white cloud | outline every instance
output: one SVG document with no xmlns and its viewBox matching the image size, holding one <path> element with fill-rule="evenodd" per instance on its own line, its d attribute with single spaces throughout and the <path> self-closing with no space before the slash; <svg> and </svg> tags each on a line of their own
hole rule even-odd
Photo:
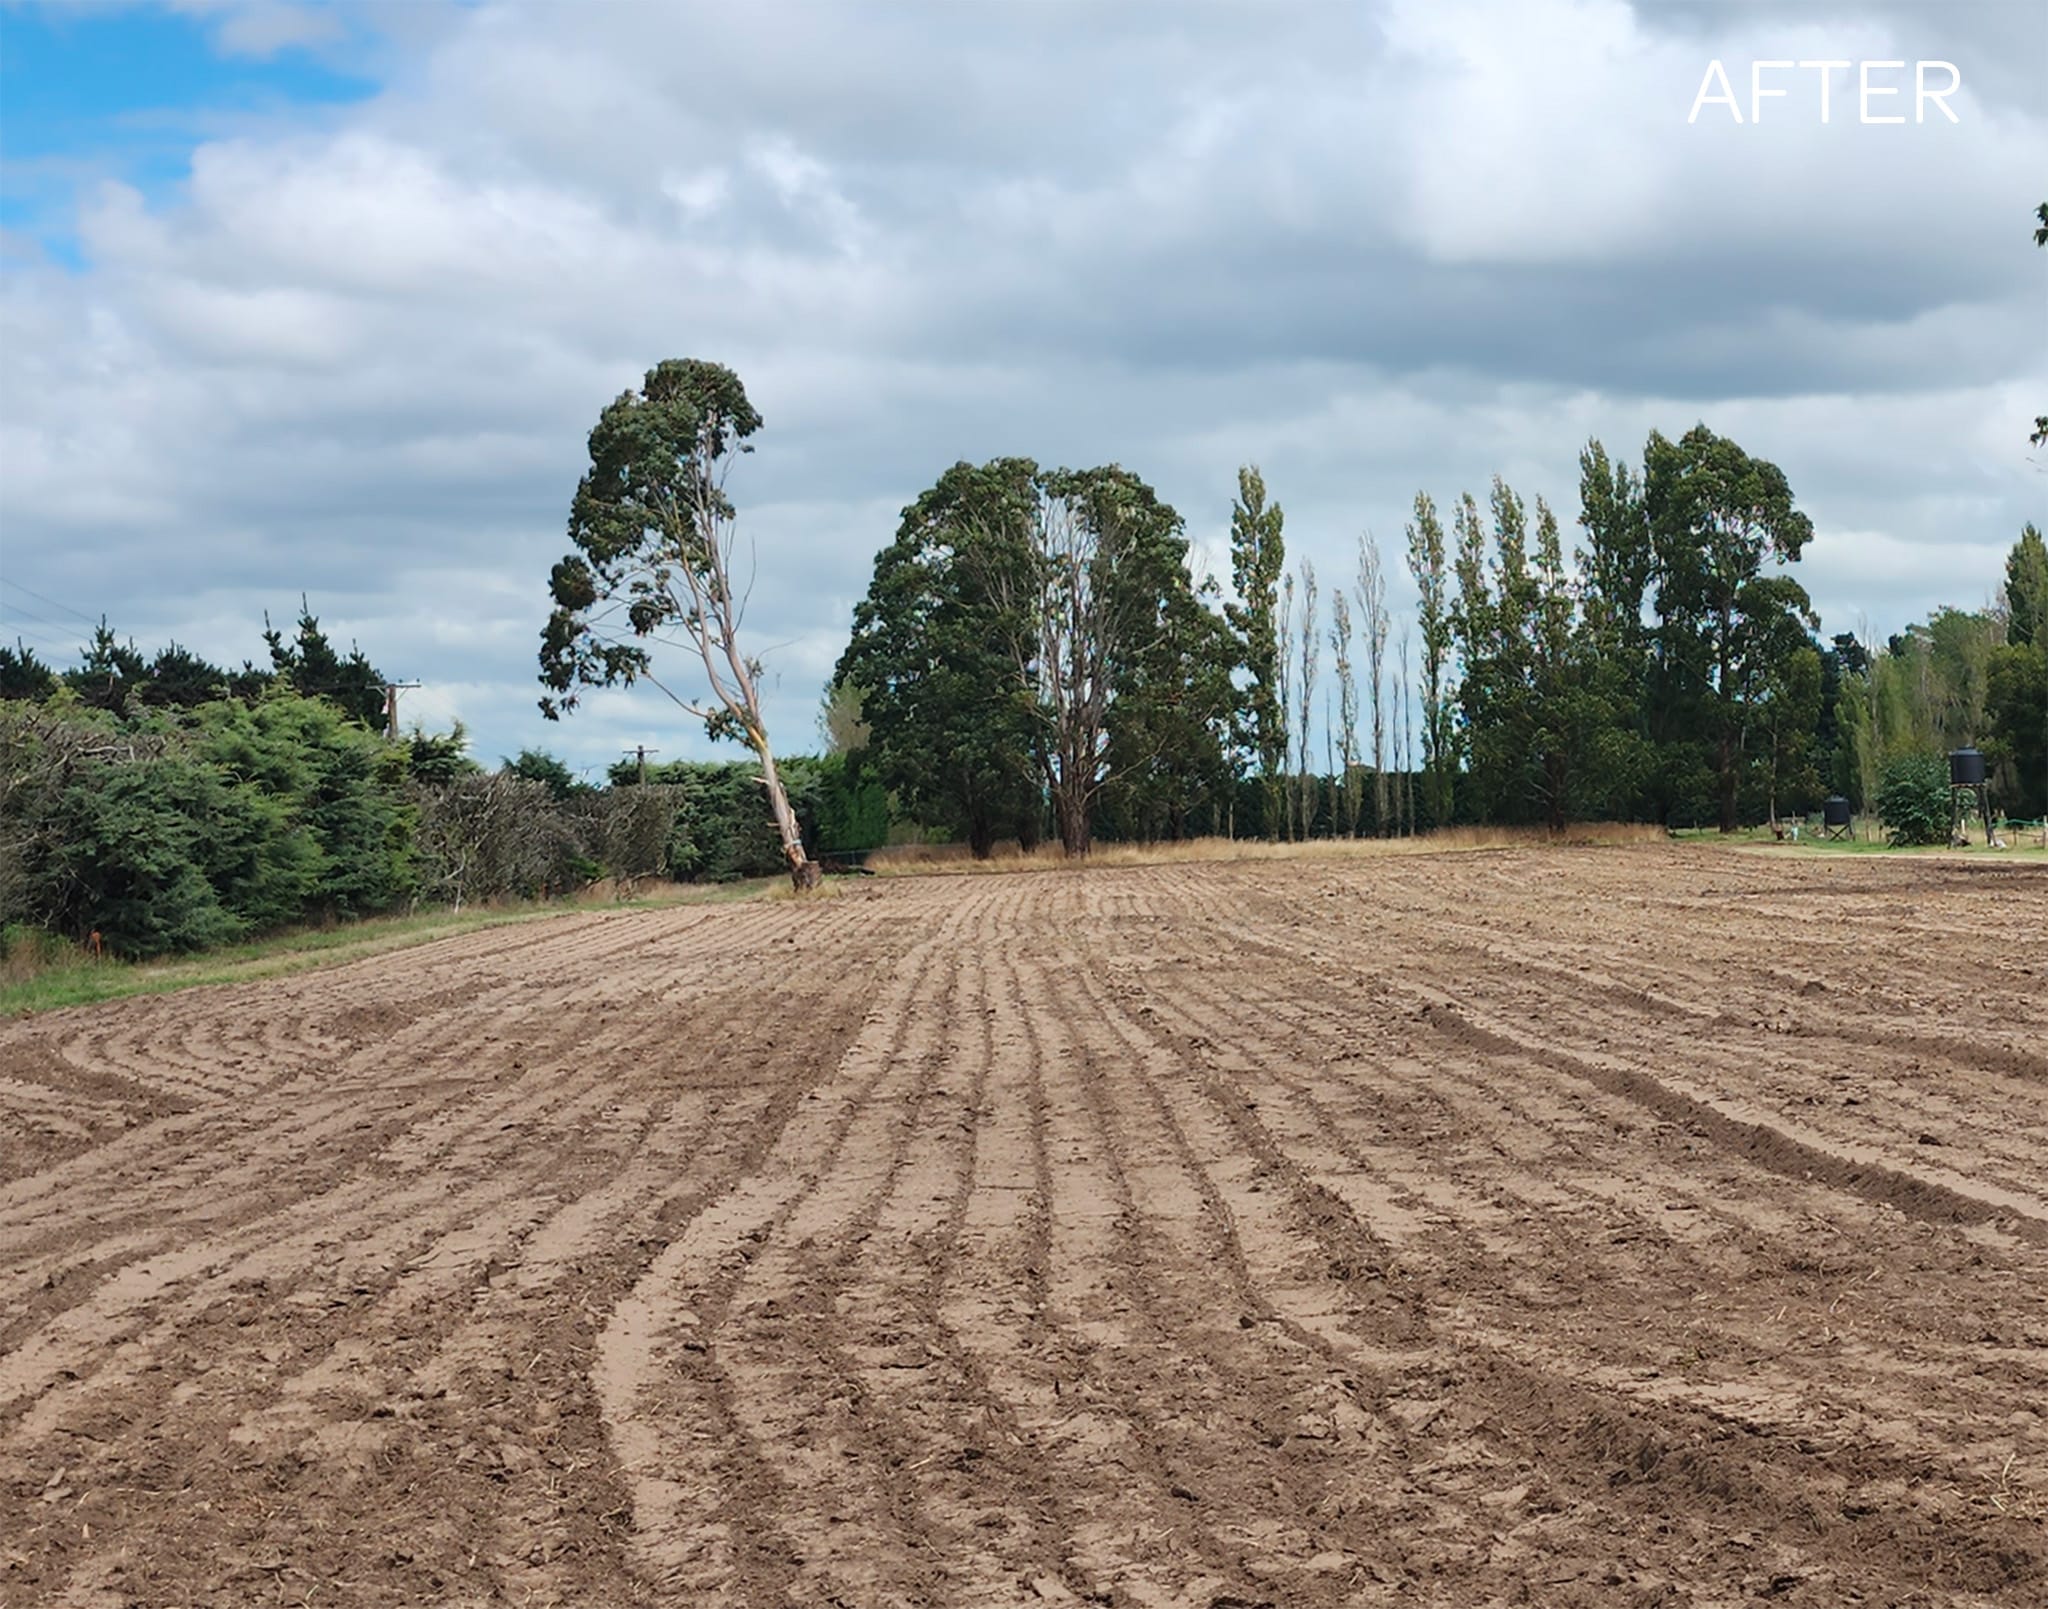
<svg viewBox="0 0 2048 1609">
<path fill-rule="evenodd" d="M 686 218 L 697 220 L 716 212 L 725 204 L 731 193 L 730 175 L 722 168 L 712 167 L 690 173 L 663 178 L 661 185 L 662 191 L 680 208 Z"/>
<path fill-rule="evenodd" d="M 16 256 L 0 284 L 0 534 L 10 575 L 126 630 L 237 661 L 259 650 L 260 610 L 288 616 L 301 592 L 389 671 L 426 680 L 406 719 L 466 720 L 486 758 L 544 742 L 593 765 L 634 740 L 702 749 L 653 692 L 606 695 L 557 729 L 534 713 L 533 652 L 586 434 L 600 407 L 661 356 L 704 355 L 735 364 L 769 423 L 737 489 L 764 560 L 753 620 L 773 653 L 775 725 L 792 746 L 810 742 L 815 698 L 897 510 L 953 460 L 1020 451 L 1053 462 L 1121 461 L 1158 483 L 1217 572 L 1237 463 L 1261 460 L 1299 550 L 1344 576 L 1360 529 L 1378 533 L 1401 601 L 1400 530 L 1418 486 L 1445 500 L 1498 472 L 1574 520 L 1577 448 L 1596 433 L 1618 454 L 1701 418 L 1783 464 L 1820 528 L 1807 576 L 1825 611 L 1867 610 L 1881 624 L 1987 592 L 2002 548 L 2048 490 L 2023 441 L 2048 392 L 2040 272 L 2025 221 L 2047 150 L 2041 104 L 1971 91 L 1959 129 L 1688 128 L 1683 119 L 1708 56 L 1886 53 L 1927 19 L 1898 9 L 1638 11 L 1604 0 L 1476 7 L 1417 3 L 1384 7 L 1105 9 L 808 7 L 780 28 L 733 8 L 479 6 L 409 28 L 382 95 L 284 131 L 239 128 L 196 149 L 189 183 L 164 196 L 109 185 L 82 201 L 83 273 Z M 289 48 L 306 15 L 245 6 L 218 13 L 239 48 Z"/>
<path fill-rule="evenodd" d="M 343 30 L 333 13 L 313 6 L 258 2 L 231 7 L 218 25 L 214 37 L 225 53 L 268 58 L 287 48 L 317 46 L 331 43 L 342 37 Z"/>
</svg>

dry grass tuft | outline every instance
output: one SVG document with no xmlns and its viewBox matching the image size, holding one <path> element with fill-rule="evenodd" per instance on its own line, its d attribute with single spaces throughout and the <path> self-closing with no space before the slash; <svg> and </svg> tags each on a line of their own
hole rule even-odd
<svg viewBox="0 0 2048 1609">
<path fill-rule="evenodd" d="M 2016 1455 L 2009 1455 L 1987 1494 L 1991 1505 L 2000 1512 L 2031 1520 L 2048 1519 L 2048 1500 L 2023 1479 L 2015 1476 Z"/>
<path fill-rule="evenodd" d="M 1556 834 L 1540 828 L 1453 828 L 1414 838 L 1364 839 L 1318 839 L 1294 844 L 1206 837 L 1174 842 L 1098 845 L 1083 861 L 1070 860 L 1055 843 L 1043 845 L 1027 855 L 1013 843 L 999 844 L 989 860 L 976 861 L 964 845 L 902 845 L 876 849 L 865 864 L 878 875 L 892 876 L 939 872 L 1007 873 L 1090 867 L 1123 867 L 1256 860 L 1336 859 L 1560 845 L 1584 846 L 1665 845 L 1671 840 L 1663 827 L 1655 825 L 1614 823 L 1577 826 Z"/>
</svg>

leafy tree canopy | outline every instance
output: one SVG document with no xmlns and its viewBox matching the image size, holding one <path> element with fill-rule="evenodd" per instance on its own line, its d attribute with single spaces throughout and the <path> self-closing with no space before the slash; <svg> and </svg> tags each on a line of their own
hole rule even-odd
<svg viewBox="0 0 2048 1609">
<path fill-rule="evenodd" d="M 640 389 L 624 393 L 605 409 L 588 439 L 590 462 L 572 501 L 568 532 L 574 551 L 556 564 L 549 579 L 555 607 L 542 636 L 541 679 L 550 692 L 540 700 L 542 712 L 552 719 L 577 706 L 581 689 L 651 679 L 651 648 L 670 628 L 703 624 L 704 608 L 683 572 L 702 580 L 715 559 L 693 514 L 699 498 L 729 517 L 722 476 L 727 453 L 751 451 L 746 442 L 762 424 L 732 369 L 703 360 L 666 360 L 648 372 Z M 704 715 L 712 736 L 740 736 L 722 703 Z"/>
</svg>

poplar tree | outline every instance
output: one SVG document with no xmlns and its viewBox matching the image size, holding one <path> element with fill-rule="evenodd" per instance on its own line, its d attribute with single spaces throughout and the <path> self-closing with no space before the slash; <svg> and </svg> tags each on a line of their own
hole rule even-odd
<svg viewBox="0 0 2048 1609">
<path fill-rule="evenodd" d="M 1471 763 L 1465 790 L 1477 801 L 1479 819 L 1485 819 L 1493 802 L 1483 779 L 1490 761 L 1484 733 L 1494 716 L 1493 689 L 1494 610 L 1488 570 L 1486 532 L 1475 500 L 1470 493 L 1461 493 L 1453 515 L 1454 552 L 1451 566 L 1458 587 L 1449 615 L 1457 650 L 1459 679 L 1455 698 L 1465 758 Z"/>
<path fill-rule="evenodd" d="M 1410 701 L 1410 679 L 1411 641 L 1409 625 L 1404 620 L 1401 633 L 1399 690 L 1396 711 L 1399 727 L 1397 744 L 1401 758 L 1400 809 L 1403 836 L 1412 836 L 1416 829 L 1417 812 L 1415 800 L 1413 739 L 1413 719 Z M 1430 824 L 1432 828 L 1451 825 L 1448 818 L 1432 816 Z M 1447 787 L 1443 796 L 1447 805 L 1450 796 Z"/>
<path fill-rule="evenodd" d="M 1262 476 L 1256 465 L 1245 465 L 1238 472 L 1238 495 L 1232 510 L 1230 543 L 1232 582 L 1237 600 L 1225 606 L 1225 616 L 1237 642 L 1238 661 L 1247 676 L 1237 723 L 1237 744 L 1255 761 L 1263 785 L 1267 836 L 1279 837 L 1281 808 L 1280 779 L 1287 762 L 1287 717 L 1283 691 L 1285 668 L 1280 639 L 1280 584 L 1284 566 L 1283 512 L 1279 503 L 1269 503 Z"/>
<path fill-rule="evenodd" d="M 1649 710 L 1650 634 L 1643 615 L 1653 575 L 1654 559 L 1640 480 L 1625 462 L 1611 461 L 1604 446 L 1595 438 L 1580 453 L 1580 525 L 1586 540 L 1574 550 L 1580 589 L 1580 622 L 1589 682 L 1605 711 L 1605 726 L 1597 747 L 1602 784 L 1597 795 L 1608 814 L 1630 815 L 1640 807 L 1643 782 L 1650 769 Z"/>
<path fill-rule="evenodd" d="M 1415 520 L 1406 527 L 1408 564 L 1418 592 L 1417 628 L 1422 649 L 1419 670 L 1422 724 L 1423 801 L 1433 824 L 1448 824 L 1452 816 L 1455 755 L 1455 691 L 1451 683 L 1454 626 L 1451 584 L 1443 530 L 1433 500 L 1419 491 L 1414 502 Z M 1407 674 L 1407 654 L 1403 652 L 1403 679 Z"/>
<path fill-rule="evenodd" d="M 1461 648 L 1465 664 L 1460 701 L 1467 728 L 1471 784 L 1483 814 L 1490 820 L 1510 821 L 1526 814 L 1522 804 L 1533 792 L 1531 772 L 1536 740 L 1536 715 L 1531 677 L 1531 642 L 1536 601 L 1527 563 L 1526 509 L 1517 495 L 1496 475 L 1490 493 L 1492 562 L 1486 562 L 1487 534 L 1468 498 L 1460 502 L 1459 561 Z"/>
</svg>

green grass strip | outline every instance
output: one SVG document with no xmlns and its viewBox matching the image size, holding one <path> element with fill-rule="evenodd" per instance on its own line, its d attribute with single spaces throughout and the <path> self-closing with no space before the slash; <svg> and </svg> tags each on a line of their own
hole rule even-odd
<svg viewBox="0 0 2048 1609">
<path fill-rule="evenodd" d="M 659 907 L 733 902 L 757 897 L 787 883 L 779 877 L 713 885 L 676 887 L 641 897 L 620 900 L 555 902 L 512 908 L 495 907 L 366 918 L 332 927 L 292 930 L 194 956 L 134 963 L 74 956 L 0 977 L 0 1017 L 16 1017 L 126 997 L 270 978 L 349 962 L 483 929 L 583 915 Z"/>
</svg>

